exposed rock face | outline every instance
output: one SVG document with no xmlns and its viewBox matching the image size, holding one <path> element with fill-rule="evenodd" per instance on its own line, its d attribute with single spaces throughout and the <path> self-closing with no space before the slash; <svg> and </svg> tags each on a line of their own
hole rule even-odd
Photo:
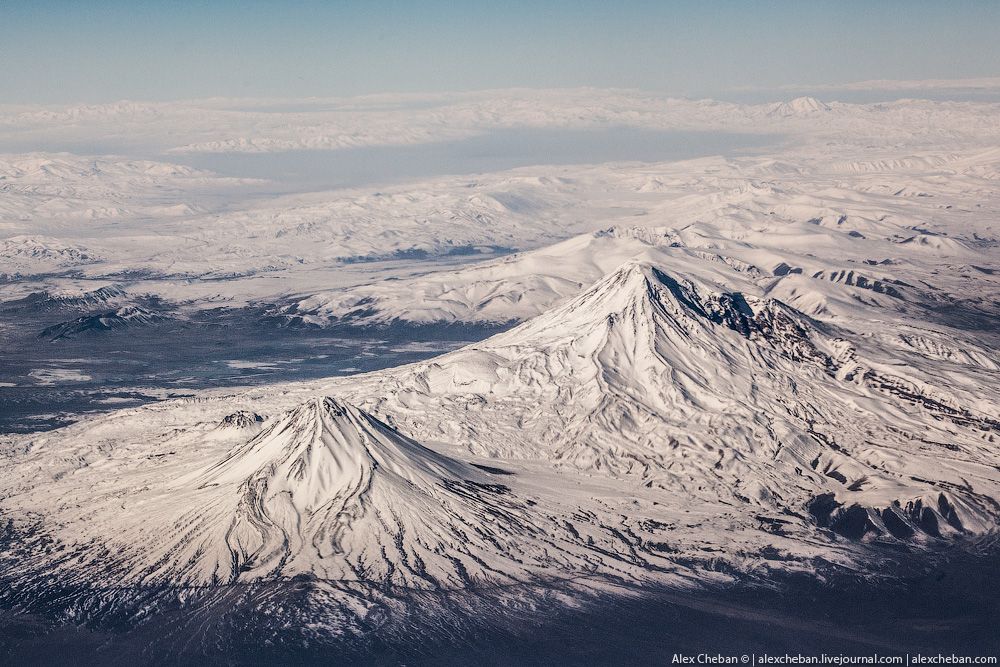
<svg viewBox="0 0 1000 667">
<path fill-rule="evenodd" d="M 125 329 L 133 327 L 151 325 L 168 319 L 167 317 L 139 306 L 124 306 L 113 311 L 83 316 L 70 321 L 61 323 L 48 327 L 41 332 L 42 337 L 56 340 L 90 332 L 99 332 Z"/>
</svg>

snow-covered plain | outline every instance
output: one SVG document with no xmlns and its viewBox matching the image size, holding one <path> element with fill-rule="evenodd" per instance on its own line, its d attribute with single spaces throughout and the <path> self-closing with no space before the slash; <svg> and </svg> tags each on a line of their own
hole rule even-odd
<svg viewBox="0 0 1000 667">
<path fill-rule="evenodd" d="M 276 619 L 307 619 L 316 638 L 361 632 L 375 617 L 393 619 L 421 592 L 484 591 L 510 603 L 536 591 L 598 591 L 648 585 L 695 587 L 781 571 L 822 575 L 831 568 L 889 577 L 883 546 L 930 558 L 940 548 L 979 550 L 1000 527 L 1000 362 L 997 351 L 1000 310 L 1000 104 L 910 101 L 857 106 L 802 98 L 763 106 L 666 99 L 624 91 L 515 91 L 420 100 L 352 100 L 179 104 L 2 110 L 0 141 L 90 137 L 159 145 L 164 161 L 38 153 L 4 156 L 0 162 L 0 256 L 5 303 L 57 303 L 76 314 L 44 337 L 124 335 L 206 311 L 249 309 L 276 327 L 517 326 L 428 361 L 356 376 L 220 390 L 113 412 L 45 433 L 3 436 L 0 472 L 4 601 L 21 609 L 43 607 L 84 622 L 119 613 L 137 623 L 161 606 L 233 585 L 310 582 L 298 609 L 282 596 L 262 603 Z M 267 195 L 268 184 L 170 164 L 168 156 L 203 151 L 252 152 L 439 141 L 507 126 L 608 127 L 773 133 L 781 145 L 765 152 L 670 162 L 545 166 L 338 191 Z M 51 383 L 72 379 L 51 371 L 24 382 Z"/>
</svg>

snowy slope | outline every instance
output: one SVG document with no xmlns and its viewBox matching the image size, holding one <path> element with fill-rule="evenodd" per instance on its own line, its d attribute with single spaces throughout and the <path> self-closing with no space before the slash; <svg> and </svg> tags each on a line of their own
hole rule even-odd
<svg viewBox="0 0 1000 667">
<path fill-rule="evenodd" d="M 544 562 L 530 562 L 571 535 L 539 515 L 502 483 L 505 477 L 430 450 L 357 408 L 328 397 L 310 399 L 289 411 L 276 416 L 257 434 L 220 434 L 218 428 L 176 434 L 159 444 L 177 448 L 199 441 L 216 451 L 197 464 L 156 466 L 172 472 L 159 483 L 138 465 L 125 472 L 129 487 L 143 479 L 146 490 L 137 489 L 122 505 L 110 479 L 101 484 L 92 500 L 117 517 L 114 557 L 100 569 L 123 582 L 146 585 L 161 581 L 205 584 L 287 577 L 307 573 L 324 580 L 363 580 L 387 586 L 455 586 L 544 572 Z M 86 556 L 85 542 L 109 538 L 99 520 L 78 523 L 77 547 Z M 234 436 L 244 439 L 225 449 Z"/>
<path fill-rule="evenodd" d="M 93 599 L 96 609 L 134 610 L 146 588 L 262 582 L 305 576 L 350 589 L 327 590 L 321 606 L 351 619 L 355 585 L 427 590 L 587 576 L 576 585 L 593 588 L 617 581 L 673 583 L 716 581 L 719 560 L 734 572 L 753 572 L 770 552 L 783 554 L 771 567 L 812 570 L 825 562 L 863 569 L 870 541 L 898 541 L 927 548 L 992 532 L 1000 521 L 996 402 L 979 388 L 1000 386 L 995 368 L 919 355 L 920 362 L 903 367 L 889 348 L 810 318 L 781 302 L 674 273 L 670 267 L 629 261 L 575 298 L 505 333 L 429 362 L 337 381 L 267 387 L 237 395 L 211 395 L 112 414 L 45 435 L 8 439 L 2 507 L 11 522 L 4 554 L 11 597 L 51 602 L 72 591 L 124 584 L 111 598 Z M 40 552 L 39 540 L 60 546 Z"/>
<path fill-rule="evenodd" d="M 820 113 L 830 112 L 832 107 L 812 97 L 800 97 L 789 101 L 778 103 L 769 113 L 769 115 L 783 117 L 810 115 Z"/>
<path fill-rule="evenodd" d="M 877 185 L 887 177 L 864 174 L 845 184 L 839 175 L 795 173 L 762 181 L 746 180 L 744 174 L 774 167 L 766 163 L 745 164 L 717 161 L 707 164 L 685 163 L 653 170 L 649 167 L 605 172 L 599 186 L 589 179 L 580 179 L 590 196 L 614 178 L 613 192 L 642 211 L 641 227 L 635 217 L 554 245 L 494 261 L 397 280 L 384 280 L 340 289 L 282 297 L 276 313 L 314 325 L 345 321 L 364 324 L 451 322 L 500 322 L 525 319 L 578 292 L 626 258 L 647 259 L 677 264 L 687 272 L 712 271 L 724 264 L 813 316 L 848 315 L 854 306 L 865 304 L 927 318 L 923 310 L 970 297 L 969 279 L 993 284 L 992 267 L 997 265 L 995 236 L 988 216 L 973 211 L 971 201 L 978 199 L 977 208 L 991 210 L 998 190 L 990 182 L 952 172 L 931 178 L 924 163 L 911 164 L 887 186 Z M 715 170 L 717 175 L 668 185 L 666 174 L 683 170 L 690 172 Z M 929 181 L 918 198 L 899 193 L 922 177 Z M 982 166 L 991 162 L 990 155 L 979 154 L 971 161 Z M 653 171 L 658 185 L 651 193 L 646 187 Z M 967 206 L 941 205 L 939 197 L 951 202 L 968 201 Z M 996 306 L 982 303 L 977 307 L 988 311 Z"/>
<path fill-rule="evenodd" d="M 449 355 L 377 385 L 378 405 L 408 430 L 428 438 L 461 442 L 475 450 L 502 457 L 538 457 L 578 468 L 636 475 L 667 489 L 800 513 L 821 492 L 833 492 L 843 505 L 861 504 L 883 513 L 895 505 L 921 507 L 935 500 L 939 489 L 967 487 L 968 493 L 948 501 L 966 511 L 964 526 L 992 526 L 997 482 L 989 452 L 998 427 L 996 403 L 979 392 L 980 383 L 997 386 L 996 366 L 958 365 L 950 375 L 932 359 L 900 366 L 896 352 L 846 330 L 817 322 L 777 301 L 735 291 L 722 291 L 651 265 L 629 263 L 572 301 L 484 343 Z M 430 404 L 456 418 L 428 421 L 420 416 Z M 940 462 L 945 451 L 959 451 L 952 469 Z M 466 416 L 472 406 L 485 416 L 482 425 Z M 917 476 L 948 482 L 916 483 Z M 990 351 L 979 349 L 981 359 L 990 359 Z"/>
<path fill-rule="evenodd" d="M 333 398 L 314 395 L 261 423 L 236 417 L 178 425 L 177 421 L 212 414 L 227 403 L 187 402 L 181 413 L 119 415 L 78 429 L 72 455 L 61 439 L 35 441 L 24 451 L 6 451 L 7 459 L 18 463 L 5 471 L 4 507 L 48 507 L 44 515 L 12 513 L 1 542 L 6 602 L 32 608 L 40 604 L 65 605 L 68 598 L 84 601 L 66 610 L 80 620 L 99 614 L 143 615 L 143 608 L 218 587 L 294 581 L 317 582 L 319 614 L 313 621 L 327 634 L 342 634 L 374 609 L 404 603 L 411 595 L 469 588 L 503 596 L 506 585 L 560 582 L 593 588 L 624 577 L 636 582 L 650 576 L 680 584 L 693 577 L 665 557 L 662 543 L 632 544 L 638 534 L 653 536 L 665 527 L 656 520 L 619 516 L 608 507 L 625 504 L 619 484 L 578 480 L 553 495 L 553 476 L 541 469 L 473 464 L 426 447 L 354 406 Z M 277 606 L 269 612 L 280 623 L 304 610 Z M 148 436 L 141 443 L 128 434 L 138 416 Z M 655 503 L 628 501 L 631 511 L 656 512 Z M 109 446 L 94 450 L 94 437 Z M 515 599 L 525 595 L 522 589 L 511 589 Z"/>
<path fill-rule="evenodd" d="M 556 248 L 511 263 L 476 267 L 468 274 L 453 272 L 457 265 L 474 263 L 484 253 L 539 250 L 576 236 L 610 229 L 653 228 L 677 235 L 671 241 L 770 273 L 783 265 L 807 278 L 853 271 L 871 281 L 902 280 L 924 291 L 938 291 L 939 300 L 968 298 L 969 275 L 988 283 L 997 264 L 995 216 L 998 205 L 997 152 L 938 135 L 921 144 L 859 146 L 845 141 L 793 146 L 776 158 L 709 158 L 673 163 L 528 168 L 473 177 L 450 177 L 382 188 L 277 196 L 254 196 L 222 208 L 203 188 L 233 191 L 226 183 L 180 178 L 167 195 L 127 175 L 107 193 L 78 201 L 61 192 L 4 198 L 11 213 L 0 218 L 7 235 L 0 246 L 0 272 L 16 279 L 16 289 L 59 291 L 75 280 L 110 282 L 192 307 L 255 304 L 320 324 L 352 314 L 368 323 L 522 320 L 589 284 L 628 254 L 612 249 L 606 262 L 603 240 Z M 62 215 L 105 204 L 121 211 L 96 215 L 84 221 Z M 184 206 L 186 210 L 159 211 L 165 199 Z M 818 316 L 824 303 L 796 304 Z M 421 299 L 405 298 L 411 286 Z"/>
<path fill-rule="evenodd" d="M 580 91 L 451 97 L 403 122 L 413 109 L 387 108 L 292 114 L 231 110 L 218 103 L 108 106 L 4 113 L 0 135 L 167 135 L 177 151 L 247 151 L 416 142 L 460 136 L 507 124 L 762 129 L 789 137 L 780 154 L 674 163 L 539 167 L 367 189 L 282 196 L 163 163 L 31 155 L 4 158 L 0 264 L 6 308 L 66 308 L 68 331 L 155 323 L 160 313 L 134 306 L 135 294 L 191 308 L 242 307 L 311 324 L 514 323 L 507 332 L 429 361 L 371 374 L 192 396 L 84 419 L 64 429 L 0 439 L 0 601 L 90 623 L 121 614 L 131 622 L 203 596 L 261 590 L 269 618 L 334 634 L 446 591 L 490 592 L 515 605 L 555 582 L 586 589 L 639 584 L 697 585 L 783 570 L 818 574 L 833 566 L 871 575 L 883 544 L 921 554 L 945 547 L 963 549 L 996 532 L 1000 516 L 998 294 L 1000 181 L 995 105 L 912 101 L 881 105 L 847 105 L 806 100 L 753 106 Z M 231 186 L 248 187 L 256 196 L 218 206 L 213 197 Z M 482 263 L 475 252 L 521 251 Z"/>
<path fill-rule="evenodd" d="M 337 291 L 313 294 L 281 309 L 278 314 L 287 318 L 321 325 L 339 321 L 367 325 L 378 325 L 401 321 L 424 324 L 446 322 L 484 322 L 501 323 L 524 320 L 539 314 L 560 300 L 576 294 L 627 259 L 650 255 L 665 256 L 662 251 L 676 240 L 666 228 L 614 228 L 583 235 L 543 248 L 453 270 L 434 272 L 408 279 L 365 284 Z"/>
<path fill-rule="evenodd" d="M 148 310 L 140 306 L 128 305 L 113 310 L 78 317 L 70 321 L 58 323 L 47 327 L 40 333 L 41 337 L 53 340 L 71 337 L 89 332 L 95 332 L 126 329 L 151 325 L 166 319 L 163 315 Z"/>
</svg>

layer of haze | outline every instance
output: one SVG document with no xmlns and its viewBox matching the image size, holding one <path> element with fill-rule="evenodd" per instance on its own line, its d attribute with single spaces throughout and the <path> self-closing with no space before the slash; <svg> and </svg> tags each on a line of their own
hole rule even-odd
<svg viewBox="0 0 1000 667">
<path fill-rule="evenodd" d="M 956 1 L 814 2 L 563 2 L 382 2 L 120 2 L 96 0 L 87 3 L 42 1 L 26 3 L 0 2 L 0 103 L 59 103 L 196 98 L 215 96 L 275 97 L 342 96 L 384 92 L 426 92 L 514 87 L 632 87 L 691 95 L 708 95 L 736 88 L 832 84 L 871 79 L 963 78 L 993 76 L 1000 72 L 1000 48 L 995 34 L 1000 24 L 1000 3 Z"/>
</svg>

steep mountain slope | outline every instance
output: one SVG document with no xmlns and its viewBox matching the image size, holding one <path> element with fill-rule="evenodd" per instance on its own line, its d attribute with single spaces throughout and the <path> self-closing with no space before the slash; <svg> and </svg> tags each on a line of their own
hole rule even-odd
<svg viewBox="0 0 1000 667">
<path fill-rule="evenodd" d="M 670 565 L 655 548 L 632 544 L 615 526 L 621 521 L 583 508 L 594 501 L 568 488 L 566 496 L 539 497 L 540 484 L 522 482 L 516 472 L 483 464 L 475 465 L 429 449 L 361 410 L 330 397 L 313 397 L 276 416 L 260 431 L 259 416 L 242 410 L 214 422 L 200 422 L 141 441 L 114 435 L 134 425 L 134 419 L 117 417 L 77 429 L 71 451 L 61 439 L 42 439 L 10 459 L 18 463 L 5 472 L 4 508 L 10 517 L 1 545 L 6 602 L 56 604 L 65 596 L 92 596 L 100 609 L 131 614 L 157 590 L 169 597 L 179 590 L 291 580 L 299 576 L 331 585 L 388 591 L 435 591 L 551 581 L 573 576 L 642 578 L 649 567 L 665 576 Z M 378 605 L 377 593 L 355 601 L 332 593 L 329 608 Z M 203 411 L 197 402 L 169 415 L 170 420 Z M 105 450 L 93 446 L 102 439 L 116 443 Z M 105 599 L 98 599 L 109 586 L 118 592 Z M 41 515 L 23 510 L 46 507 Z"/>
<path fill-rule="evenodd" d="M 448 323 L 505 323 L 525 320 L 540 314 L 563 299 L 577 294 L 626 260 L 636 258 L 665 259 L 666 249 L 676 242 L 676 233 L 669 228 L 614 227 L 582 235 L 540 249 L 446 271 L 436 271 L 405 280 L 383 281 L 335 291 L 312 294 L 280 309 L 275 315 L 291 321 L 322 326 L 337 323 L 372 326 L 400 323 L 423 324 Z"/>
<path fill-rule="evenodd" d="M 976 383 L 997 386 L 1000 376 L 990 367 L 947 375 L 931 361 L 903 368 L 889 356 L 895 352 L 811 319 L 775 300 L 715 289 L 642 263 L 630 263 L 566 304 L 503 334 L 383 380 L 367 392 L 381 397 L 376 409 L 393 415 L 403 429 L 427 438 L 456 441 L 489 456 L 541 458 L 580 469 L 639 476 L 647 483 L 694 498 L 719 499 L 751 507 L 805 514 L 817 497 L 831 492 L 839 505 L 861 505 L 873 516 L 871 533 L 892 533 L 876 516 L 905 514 L 909 530 L 927 506 L 953 507 L 959 532 L 989 530 L 997 516 L 998 481 L 993 443 L 1000 432 L 996 402 L 983 396 Z M 421 414 L 430 407 L 453 419 L 426 421 Z M 937 525 L 949 524 L 939 511 Z"/>
<path fill-rule="evenodd" d="M 55 271 L 69 267 L 88 264 L 97 261 L 98 257 L 86 248 L 74 243 L 68 243 L 49 237 L 19 235 L 4 239 L 0 244 L 0 258 L 3 262 L 3 272 L 0 276 L 11 278 L 17 277 L 21 271 L 42 272 Z"/>
<path fill-rule="evenodd" d="M 227 393 L 215 392 L 85 419 L 63 430 L 0 439 L 0 604 L 105 628 L 189 609 L 198 629 L 231 607 L 244 634 L 275 626 L 331 636 L 414 618 L 433 626 L 436 610 L 450 595 L 478 601 L 470 617 L 525 608 L 563 593 L 648 585 L 702 585 L 788 572 L 823 576 L 831 569 L 891 577 L 887 557 L 932 558 L 938 548 L 977 549 L 995 537 L 1000 510 L 998 293 L 998 164 L 994 105 L 908 103 L 856 106 L 803 100 L 755 107 L 684 101 L 603 115 L 650 127 L 769 130 L 792 138 L 779 157 L 707 158 L 676 163 L 541 167 L 383 187 L 278 196 L 270 188 L 166 164 L 44 156 L 5 159 L 0 168 L 0 250 L 7 309 L 66 311 L 50 336 L 155 322 L 161 311 L 137 295 L 159 295 L 179 308 L 242 308 L 308 324 L 523 323 L 501 335 L 427 362 L 375 374 Z M 335 118 L 308 137 L 279 114 L 258 114 L 259 137 L 177 136 L 185 151 L 340 145 L 370 126 L 360 115 L 338 130 Z M 74 110 L 64 118 L 25 120 L 41 133 L 92 116 L 144 126 L 160 112 L 183 124 L 197 111 L 126 107 Z M 552 106 L 519 105 L 521 121 L 562 123 L 593 103 L 589 92 Z M 511 119 L 509 105 L 489 103 L 472 116 Z M 473 265 L 477 252 L 516 250 L 522 253 Z M 229 187 L 245 188 L 253 197 L 218 198 Z M 411 142 L 430 136 L 417 130 L 396 138 Z M 188 626 L 170 632 L 186 643 Z"/>
<path fill-rule="evenodd" d="M 561 198 L 568 192 L 602 205 L 610 192 L 621 205 L 596 209 L 590 230 L 566 226 L 586 233 L 555 244 L 492 261 L 347 286 L 334 285 L 318 290 L 295 290 L 272 300 L 279 305 L 267 311 L 283 320 L 321 326 L 329 324 L 384 325 L 398 323 L 489 323 L 523 321 L 578 293 L 630 257 L 672 266 L 683 274 L 700 274 L 728 265 L 736 277 L 821 320 L 855 320 L 848 326 L 882 328 L 879 323 L 905 318 L 989 330 L 986 318 L 1000 315 L 1000 304 L 992 296 L 1000 286 L 996 236 L 990 211 L 995 211 L 998 191 L 988 176 L 996 161 L 995 150 L 970 153 L 927 152 L 861 160 L 821 160 L 807 153 L 782 164 L 771 160 L 701 160 L 675 164 L 593 169 L 535 187 L 558 190 L 560 194 L 531 192 L 532 202 L 559 196 L 561 211 L 573 205 Z M 532 215 L 547 220 L 556 209 L 534 207 Z"/>
<path fill-rule="evenodd" d="M 45 328 L 39 335 L 50 340 L 57 340 L 91 332 L 99 332 L 125 329 L 155 324 L 169 318 L 163 315 L 146 309 L 140 306 L 130 305 L 118 308 L 113 311 L 103 312 L 81 316 L 70 321 L 58 323 Z"/>
<path fill-rule="evenodd" d="M 825 103 L 812 97 L 800 97 L 789 101 L 778 103 L 772 110 L 768 112 L 768 116 L 783 117 L 808 116 L 821 113 L 826 113 L 831 111 L 831 107 Z"/>
<path fill-rule="evenodd" d="M 43 290 L 63 291 L 67 283 L 101 281 L 197 308 L 252 306 L 313 325 L 347 319 L 364 324 L 524 320 L 588 285 L 627 257 L 611 248 L 604 262 L 604 241 L 591 244 L 601 271 L 576 271 L 587 264 L 585 244 L 567 255 L 553 248 L 509 265 L 475 266 L 466 274 L 454 268 L 486 253 L 536 250 L 581 234 L 645 227 L 672 231 L 684 247 L 756 267 L 766 275 L 784 263 L 789 285 L 823 274 L 862 270 L 870 280 L 898 279 L 944 300 L 968 299 L 978 284 L 994 286 L 996 266 L 997 154 L 981 131 L 973 142 L 957 141 L 953 133 L 971 133 L 970 127 L 945 125 L 933 135 L 898 144 L 881 139 L 861 146 L 854 135 L 790 145 L 777 157 L 712 157 L 676 162 L 526 168 L 472 177 L 428 179 L 419 183 L 272 197 L 258 193 L 221 207 L 219 197 L 202 190 L 224 181 L 183 177 L 165 192 L 147 188 L 147 181 L 104 164 L 107 206 L 82 222 L 65 216 L 84 212 L 61 188 L 59 174 L 11 172 L 7 186 L 13 191 L 48 178 L 56 190 L 3 200 L 14 208 L 0 217 L 6 241 L 0 245 L 1 272 L 14 282 L 6 298 Z M 823 119 L 844 112 L 840 109 L 775 122 L 825 127 Z M 846 299 L 832 298 L 831 311 L 864 289 L 845 285 Z M 822 300 L 792 305 L 821 316 Z"/>
<path fill-rule="evenodd" d="M 630 261 L 573 299 L 503 334 L 425 363 L 332 381 L 261 388 L 237 395 L 208 395 L 110 414 L 47 434 L 6 439 L 0 507 L 8 521 L 0 547 L 5 602 L 27 608 L 63 609 L 87 621 L 107 615 L 141 618 L 143 609 L 240 588 L 278 624 L 295 619 L 332 636 L 348 632 L 374 613 L 404 614 L 449 591 L 484 600 L 540 599 L 555 587 L 594 592 L 613 585 L 710 583 L 779 569 L 815 572 L 834 566 L 864 570 L 885 542 L 928 551 L 947 542 L 966 545 L 996 530 L 1000 518 L 997 404 L 981 387 L 1000 387 L 997 369 L 972 358 L 951 360 L 912 352 L 905 367 L 893 347 L 816 320 L 778 301 L 699 276 L 675 275 L 670 266 Z M 306 602 L 288 602 L 304 580 Z"/>
</svg>

